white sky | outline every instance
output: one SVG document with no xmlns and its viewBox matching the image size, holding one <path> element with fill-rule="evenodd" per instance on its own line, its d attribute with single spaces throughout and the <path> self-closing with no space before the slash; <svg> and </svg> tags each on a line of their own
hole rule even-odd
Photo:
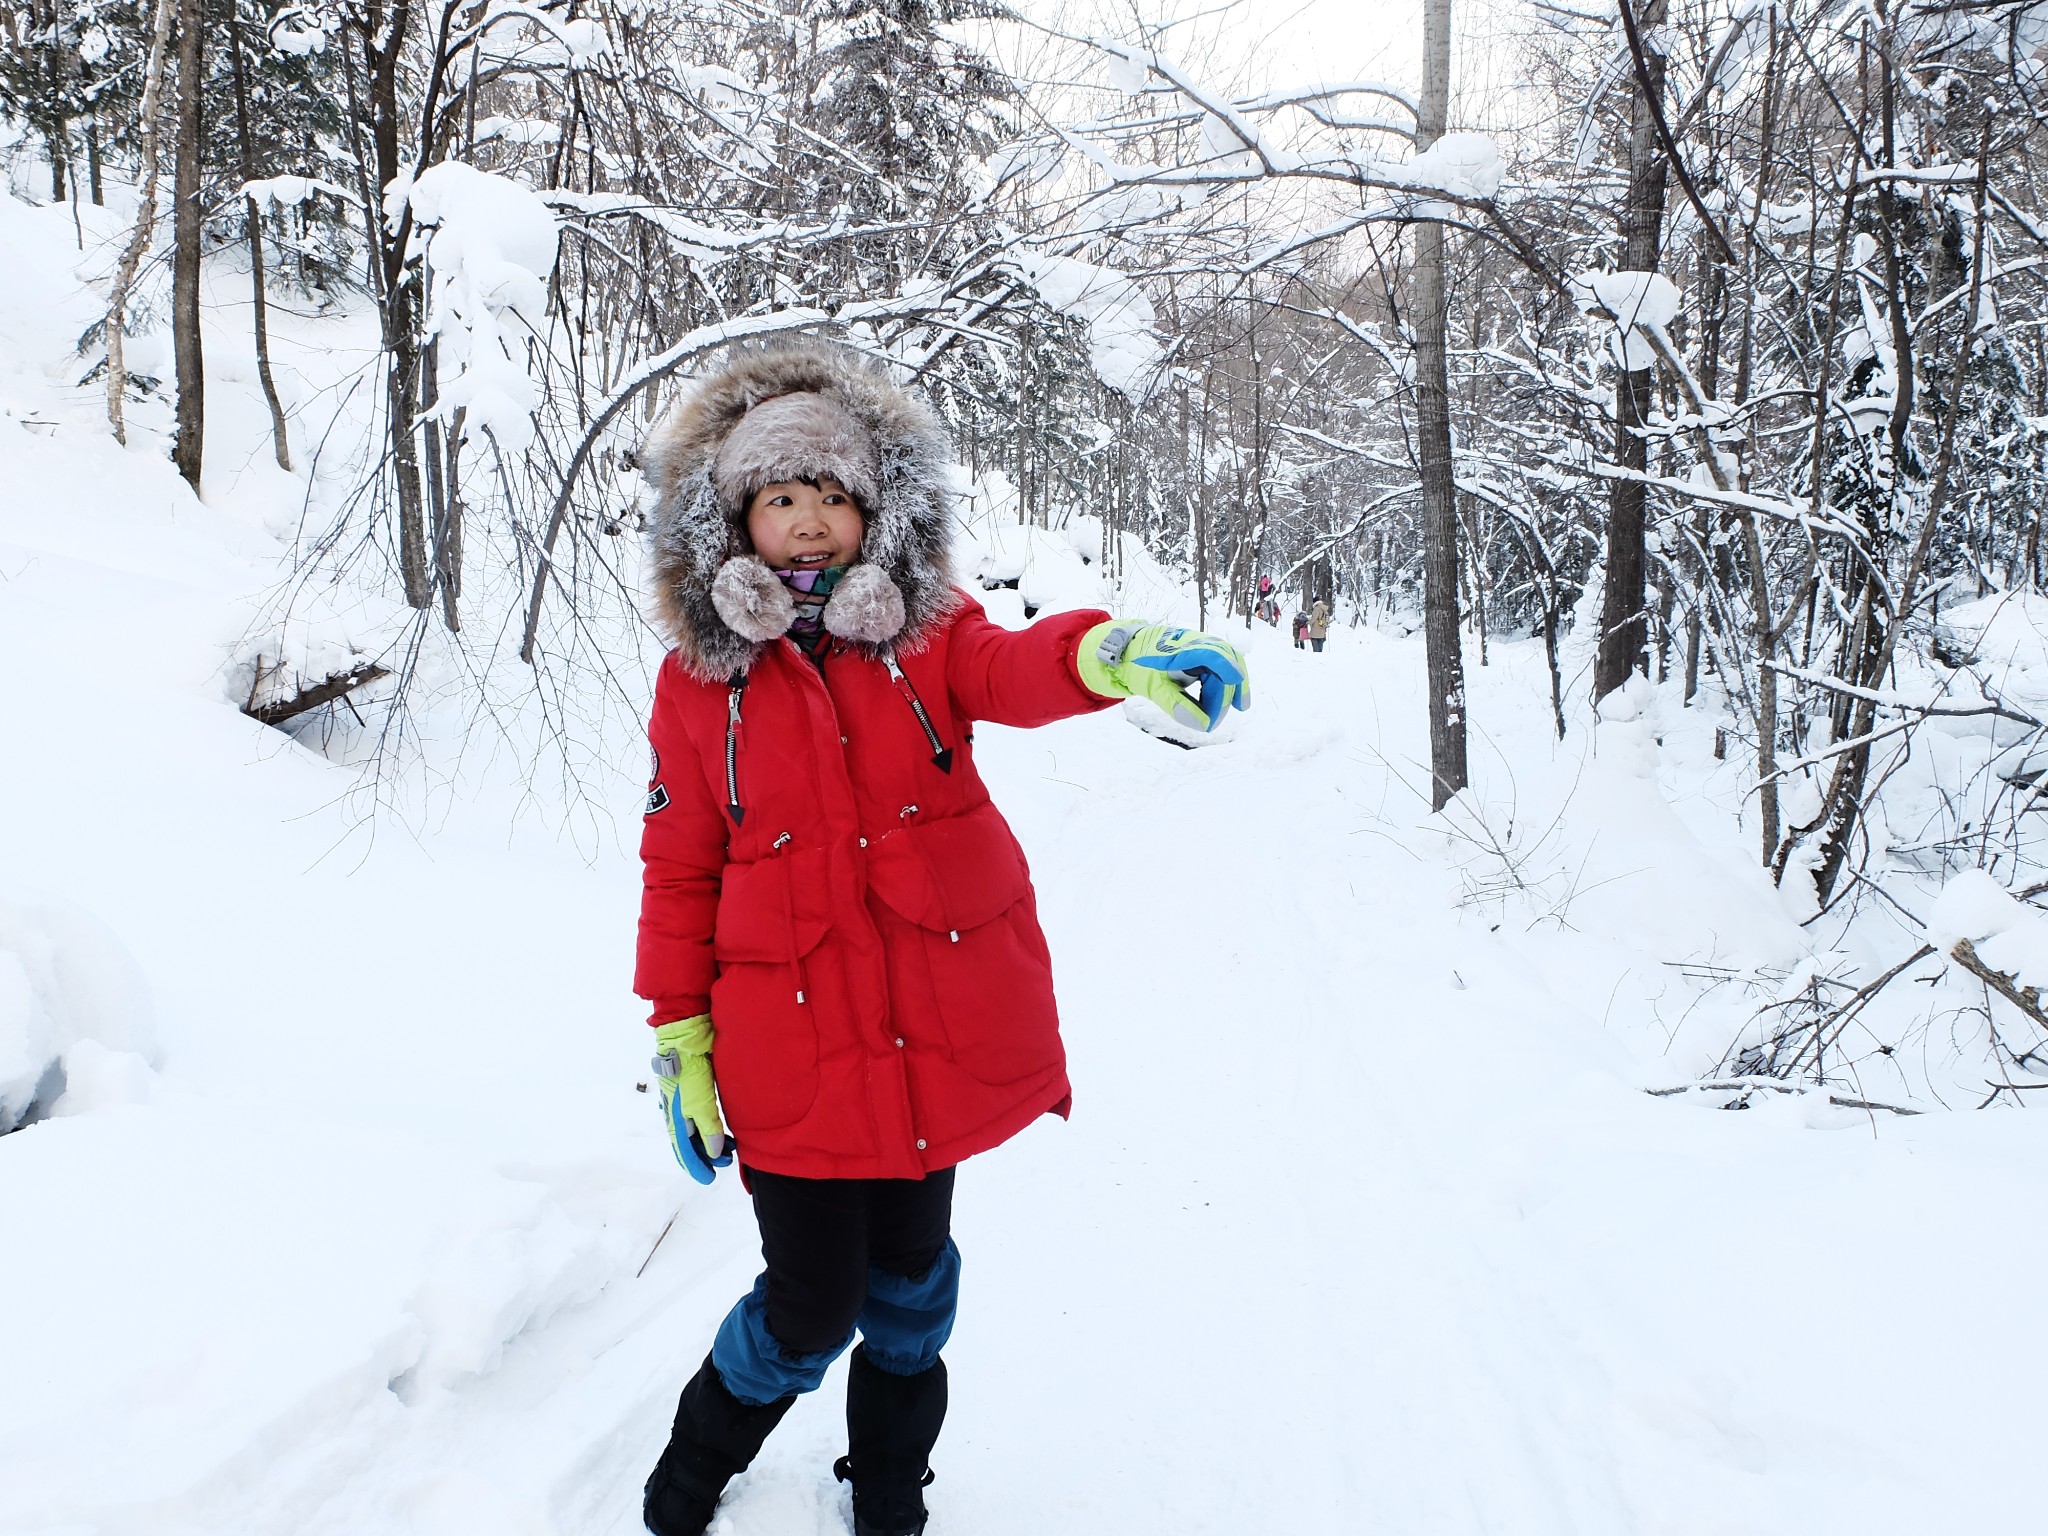
<svg viewBox="0 0 2048 1536">
<path fill-rule="evenodd" d="M 1238 0 L 1226 9 L 1214 0 L 1024 0 L 1021 8 L 1071 32 L 1129 32 L 1134 12 L 1152 21 L 1175 14 L 1189 19 L 1173 27 L 1162 41 L 1162 51 L 1192 63 L 1201 77 L 1250 89 L 1307 80 L 1380 79 L 1414 90 L 1419 87 L 1422 0 Z M 1493 127 L 1514 116 L 1506 99 L 1517 62 L 1514 38 L 1535 25 L 1529 0 L 1452 0 L 1454 25 L 1452 126 Z"/>
</svg>

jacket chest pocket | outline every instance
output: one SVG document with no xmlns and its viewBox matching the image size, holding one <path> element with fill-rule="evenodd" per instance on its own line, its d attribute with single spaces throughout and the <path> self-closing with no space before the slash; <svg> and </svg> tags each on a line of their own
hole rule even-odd
<svg viewBox="0 0 2048 1536">
<path fill-rule="evenodd" d="M 776 1130 L 800 1120 L 811 1108 L 819 1092 L 819 1006 L 829 1006 L 833 977 L 813 975 L 824 969 L 817 953 L 830 929 L 832 863 L 826 849 L 783 852 L 750 864 L 728 864 L 723 876 L 712 946 L 719 970 L 711 991 L 715 1038 L 714 1069 L 721 1100 L 735 1136 L 744 1145 L 749 1130 Z M 823 980 L 828 997 L 820 999 L 816 982 Z"/>
<path fill-rule="evenodd" d="M 869 884 L 875 895 L 913 929 L 931 978 L 932 994 L 953 1062 L 970 1076 L 995 1086 L 1039 1076 L 1061 1064 L 1049 958 L 1038 925 L 1028 872 L 1011 832 L 991 805 L 965 815 L 912 826 L 877 841 L 870 849 Z"/>
</svg>

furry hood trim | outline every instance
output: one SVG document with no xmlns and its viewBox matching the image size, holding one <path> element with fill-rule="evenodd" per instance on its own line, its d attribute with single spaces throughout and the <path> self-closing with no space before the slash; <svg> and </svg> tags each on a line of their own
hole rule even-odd
<svg viewBox="0 0 2048 1536">
<path fill-rule="evenodd" d="M 853 494 L 863 513 L 862 559 L 826 604 L 825 623 L 834 634 L 870 651 L 916 649 L 957 602 L 950 565 L 951 514 L 945 475 L 951 452 L 944 428 L 929 407 L 894 384 L 880 367 L 839 344 L 809 338 L 733 345 L 652 432 L 637 457 L 657 492 L 651 523 L 651 595 L 656 622 L 675 646 L 684 670 L 703 681 L 722 681 L 752 666 L 763 648 L 786 632 L 795 610 L 772 573 L 749 551 L 743 528 L 746 502 L 760 485 L 785 478 L 837 478 Z"/>
</svg>

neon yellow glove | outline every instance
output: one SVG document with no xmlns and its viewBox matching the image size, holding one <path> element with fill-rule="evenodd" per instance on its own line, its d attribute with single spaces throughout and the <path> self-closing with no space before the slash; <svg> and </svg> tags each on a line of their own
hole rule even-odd
<svg viewBox="0 0 2048 1536">
<path fill-rule="evenodd" d="M 711 1015 L 703 1014 L 657 1026 L 654 1033 L 657 1050 L 653 1063 L 672 1149 L 679 1163 L 700 1183 L 712 1183 L 716 1168 L 730 1165 L 732 1157 L 718 1105 L 709 1054 L 714 1040 Z"/>
<path fill-rule="evenodd" d="M 1225 640 L 1198 631 L 1140 620 L 1116 620 L 1091 628 L 1079 641 L 1075 661 L 1082 681 L 1091 691 L 1108 698 L 1145 697 L 1181 725 L 1212 732 L 1230 708 L 1248 709 L 1250 700 L 1248 672 L 1242 654 Z"/>
</svg>

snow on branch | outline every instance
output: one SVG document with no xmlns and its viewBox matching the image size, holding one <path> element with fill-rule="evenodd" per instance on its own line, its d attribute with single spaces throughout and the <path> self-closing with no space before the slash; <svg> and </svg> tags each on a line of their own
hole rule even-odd
<svg viewBox="0 0 2048 1536">
<path fill-rule="evenodd" d="M 1639 371 L 1654 367 L 1659 351 L 1649 331 L 1653 327 L 1660 331 L 1669 326 L 1679 311 L 1680 295 L 1675 285 L 1660 273 L 1635 271 L 1585 273 L 1573 280 L 1574 296 L 1583 311 L 1613 321 L 1618 331 L 1618 361 L 1626 370 Z"/>
<path fill-rule="evenodd" d="M 331 196 L 352 207 L 362 208 L 361 199 L 356 193 L 343 186 L 315 177 L 295 175 L 281 175 L 245 182 L 240 190 L 244 197 L 253 199 L 267 208 L 293 207 L 303 204 L 317 194 Z"/>
<path fill-rule="evenodd" d="M 1120 62 L 1127 79 L 1155 74 L 1204 112 L 1203 148 L 1212 159 L 1226 159 L 1234 151 L 1252 156 L 1267 175 L 1283 174 L 1300 167 L 1299 156 L 1268 142 L 1258 127 L 1234 104 L 1220 93 L 1205 88 L 1175 62 L 1156 52 L 1102 38 L 1074 38 Z"/>
<path fill-rule="evenodd" d="M 1375 95 L 1392 100 L 1414 116 L 1418 110 L 1414 97 L 1403 88 L 1379 80 L 1354 80 L 1341 83 L 1312 84 L 1266 92 L 1258 96 L 1239 99 L 1235 104 L 1240 111 L 1273 111 L 1286 107 L 1325 102 L 1344 95 L 1362 94 Z"/>
<path fill-rule="evenodd" d="M 566 67 L 573 70 L 586 67 L 610 51 L 610 40 L 599 23 L 582 18 L 559 20 L 542 7 L 512 3 L 492 5 L 484 16 L 450 38 L 442 52 L 451 57 L 503 22 L 518 21 L 528 23 L 542 31 L 561 49 Z"/>
<path fill-rule="evenodd" d="M 1505 166 L 1494 141 L 1486 135 L 1472 132 L 1445 133 L 1429 148 L 1400 163 L 1363 155 L 1351 156 L 1352 162 L 1364 175 L 1383 187 L 1444 195 L 1448 202 L 1490 202 L 1497 194 L 1505 178 Z"/>
<path fill-rule="evenodd" d="M 1128 275 L 1072 257 L 1017 247 L 1004 254 L 999 264 L 1018 273 L 1048 307 L 1080 321 L 1088 334 L 1091 365 L 1102 382 L 1134 403 L 1143 403 L 1156 379 L 1164 354 L 1151 301 Z"/>
<path fill-rule="evenodd" d="M 432 281 L 426 334 L 440 339 L 444 356 L 460 369 L 455 377 L 444 382 L 430 416 L 449 421 L 462 410 L 464 430 L 486 429 L 502 451 L 520 452 L 531 443 L 538 392 L 526 366 L 526 350 L 519 326 L 535 331 L 544 323 L 548 279 L 554 268 L 558 239 L 556 218 L 536 193 L 514 181 L 456 161 L 446 161 L 422 171 L 406 193 L 416 220 L 432 232 L 426 255 Z"/>
<path fill-rule="evenodd" d="M 1815 511 L 1801 505 L 1668 476 L 1656 475 L 1605 462 L 1586 464 L 1554 459 L 1550 462 L 1570 472 L 1590 474 L 1600 479 L 1632 481 L 1656 489 L 1762 515 L 1800 527 L 1854 541 L 1863 539 L 1863 530 L 1826 512 Z"/>
</svg>

